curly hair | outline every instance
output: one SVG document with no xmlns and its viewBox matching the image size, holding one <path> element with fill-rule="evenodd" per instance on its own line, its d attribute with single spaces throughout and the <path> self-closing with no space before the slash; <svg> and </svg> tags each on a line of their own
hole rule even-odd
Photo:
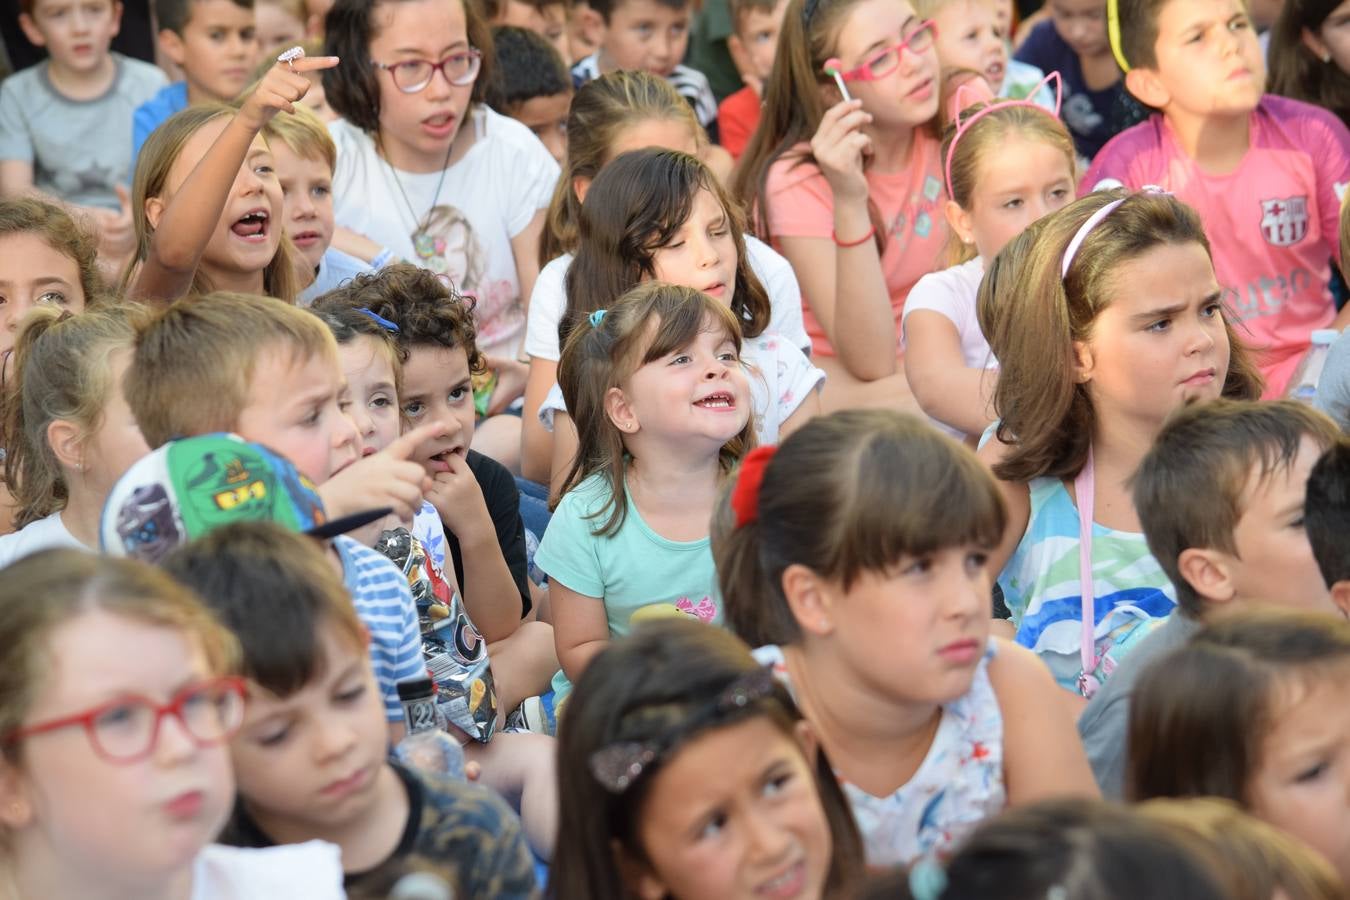
<svg viewBox="0 0 1350 900">
<path fill-rule="evenodd" d="M 33 197 L 20 197 L 0 201 L 0 237 L 17 234 L 33 233 L 43 239 L 52 249 L 69 258 L 76 264 L 86 307 L 94 303 L 104 294 L 105 288 L 97 263 L 98 242 L 90 223 L 82 219 L 73 218 L 67 210 L 58 204 Z"/>
</svg>

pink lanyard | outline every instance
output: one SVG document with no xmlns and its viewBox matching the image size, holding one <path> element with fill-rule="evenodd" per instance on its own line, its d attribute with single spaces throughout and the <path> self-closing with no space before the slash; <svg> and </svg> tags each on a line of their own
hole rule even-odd
<svg viewBox="0 0 1350 900">
<path fill-rule="evenodd" d="M 1092 563 L 1092 547 L 1095 482 L 1093 454 L 1090 446 L 1085 464 L 1075 479 L 1074 484 L 1080 524 L 1080 582 L 1082 633 L 1080 652 L 1082 671 L 1078 680 L 1079 691 L 1085 697 L 1091 698 L 1101 684 L 1093 673 L 1099 661 L 1095 651 L 1095 611 Z"/>
</svg>

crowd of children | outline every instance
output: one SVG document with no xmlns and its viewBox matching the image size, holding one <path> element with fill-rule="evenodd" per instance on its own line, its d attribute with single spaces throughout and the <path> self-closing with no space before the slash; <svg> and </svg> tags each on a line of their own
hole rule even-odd
<svg viewBox="0 0 1350 900">
<path fill-rule="evenodd" d="M 239 900 L 246 898 L 913 898 L 917 900 L 1333 900 L 1350 894 L 1350 488 L 1350 294 L 1341 267 L 1350 249 L 1350 0 L 1050 0 L 1025 18 L 1001 0 L 151 0 L 153 61 L 111 49 L 122 27 L 145 27 L 119 0 L 19 0 L 16 31 L 47 58 L 0 80 L 0 848 L 0 899 Z"/>
</svg>

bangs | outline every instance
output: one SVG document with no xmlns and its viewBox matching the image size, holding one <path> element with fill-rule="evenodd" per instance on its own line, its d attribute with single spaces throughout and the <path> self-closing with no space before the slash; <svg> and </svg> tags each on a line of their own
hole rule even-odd
<svg viewBox="0 0 1350 900">
<path fill-rule="evenodd" d="M 695 200 L 699 191 L 708 190 L 725 210 L 727 205 L 724 196 L 710 180 L 708 170 L 694 158 L 668 151 L 652 159 L 657 164 L 646 166 L 647 172 L 639 172 L 647 183 L 634 198 L 643 201 L 640 207 L 631 211 L 633 224 L 640 229 L 643 250 L 648 256 L 671 242 L 691 215 Z"/>
<path fill-rule="evenodd" d="M 701 333 L 722 333 L 733 342 L 739 355 L 742 345 L 740 331 L 731 313 L 714 300 L 700 293 L 704 302 L 696 303 L 683 302 L 671 307 L 653 309 L 657 321 L 647 329 L 652 332 L 651 339 L 640 361 L 639 366 L 650 363 L 691 345 Z"/>
</svg>

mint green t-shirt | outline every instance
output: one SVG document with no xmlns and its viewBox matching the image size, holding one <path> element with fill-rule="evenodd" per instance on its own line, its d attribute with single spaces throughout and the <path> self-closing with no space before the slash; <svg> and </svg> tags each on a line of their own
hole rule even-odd
<svg viewBox="0 0 1350 900">
<path fill-rule="evenodd" d="M 554 512 L 535 556 L 535 564 L 552 579 L 574 592 L 603 601 L 611 638 L 628 634 L 633 615 L 652 606 L 651 615 L 679 611 L 711 624 L 721 625 L 723 616 L 709 538 L 686 542 L 671 541 L 659 535 L 646 524 L 629 497 L 626 501 L 628 513 L 618 531 L 606 537 L 594 533 L 608 517 L 586 518 L 604 507 L 611 492 L 603 475 L 592 475 L 563 497 Z M 571 691 L 571 683 L 561 670 L 554 676 L 555 704 Z"/>
</svg>

